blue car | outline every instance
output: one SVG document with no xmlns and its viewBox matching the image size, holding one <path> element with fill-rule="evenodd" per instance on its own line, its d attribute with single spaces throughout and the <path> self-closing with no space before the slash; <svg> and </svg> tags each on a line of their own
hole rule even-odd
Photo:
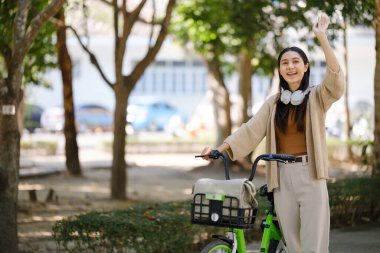
<svg viewBox="0 0 380 253">
<path fill-rule="evenodd" d="M 75 116 L 77 131 L 81 132 L 90 131 L 111 131 L 113 128 L 113 113 L 106 108 L 100 105 L 94 104 L 84 104 L 80 106 L 75 108 Z M 46 109 L 43 113 L 41 117 L 41 127 L 47 131 L 56 132 L 63 131 L 64 125 L 64 107 L 52 107 Z"/>
<path fill-rule="evenodd" d="M 130 104 L 127 109 L 127 122 L 132 126 L 133 130 L 138 131 L 170 131 L 174 128 L 179 127 L 182 123 L 182 118 L 176 109 L 170 105 L 164 102 L 149 102 L 145 103 L 140 103 Z"/>
<path fill-rule="evenodd" d="M 84 131 L 88 130 L 93 131 L 111 131 L 113 128 L 113 115 L 111 111 L 104 107 L 96 104 L 84 104 L 75 109 L 75 113 L 76 121 L 79 131 Z"/>
</svg>

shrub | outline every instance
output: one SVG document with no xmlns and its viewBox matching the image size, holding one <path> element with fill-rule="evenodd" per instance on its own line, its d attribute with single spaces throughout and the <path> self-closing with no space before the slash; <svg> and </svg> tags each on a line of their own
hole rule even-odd
<svg viewBox="0 0 380 253">
<path fill-rule="evenodd" d="M 27 150 L 33 150 L 37 152 L 35 153 L 42 153 L 48 155 L 54 155 L 57 153 L 58 143 L 54 141 L 38 141 L 34 142 L 26 141 L 22 141 L 21 144 L 21 148 Z"/>
<path fill-rule="evenodd" d="M 152 252 L 159 253 L 178 252 L 179 248 L 188 252 L 195 251 L 200 244 L 205 241 L 210 233 L 222 232 L 220 228 L 194 225 L 190 224 L 190 201 L 185 202 L 165 203 L 149 205 L 147 204 L 139 205 L 126 209 L 107 212 L 92 212 L 85 214 L 76 216 L 56 222 L 53 227 L 53 237 L 57 244 L 59 250 L 63 249 L 70 252 L 139 252 L 148 253 Z"/>
<path fill-rule="evenodd" d="M 359 223 L 363 223 L 363 221 L 377 221 L 380 217 L 380 176 L 375 177 L 366 177 L 348 178 L 329 183 L 328 186 L 330 198 L 331 218 L 331 223 L 332 227 L 352 225 Z"/>
<path fill-rule="evenodd" d="M 53 237 L 57 244 L 59 251 L 64 250 L 70 252 L 126 252 L 149 253 L 192 252 L 198 252 L 201 247 L 207 243 L 211 234 L 223 234 L 223 228 L 195 225 L 190 224 L 190 200 L 181 202 L 152 204 L 142 204 L 126 209 L 107 212 L 92 212 L 72 217 L 56 222 L 53 227 Z M 363 177 L 359 178 L 350 178 L 328 183 L 330 197 L 331 217 L 331 226 L 335 227 L 351 225 L 371 220 L 376 221 L 380 216 L 380 177 Z M 246 230 L 246 241 L 258 240 L 261 236 L 259 225 L 264 216 L 265 209 L 269 206 L 268 201 L 257 195 L 257 199 L 259 203 L 259 212 L 256 221 L 257 226 L 252 230 Z"/>
</svg>

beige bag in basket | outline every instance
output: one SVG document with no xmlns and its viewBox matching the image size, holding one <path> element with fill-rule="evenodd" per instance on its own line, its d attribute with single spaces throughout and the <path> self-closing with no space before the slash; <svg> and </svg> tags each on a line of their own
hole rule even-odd
<svg viewBox="0 0 380 253">
<path fill-rule="evenodd" d="M 249 209 L 256 208 L 258 204 L 256 198 L 255 200 L 256 191 L 255 187 L 253 183 L 247 179 L 218 180 L 206 178 L 202 178 L 195 183 L 193 187 L 193 196 L 199 193 L 208 194 L 224 194 L 225 196 L 236 197 L 239 201 L 239 206 L 237 205 L 237 201 L 233 201 L 231 207 Z M 196 204 L 200 204 L 201 198 L 195 197 L 193 202 Z M 203 210 L 204 212 L 208 212 L 208 210 Z"/>
</svg>

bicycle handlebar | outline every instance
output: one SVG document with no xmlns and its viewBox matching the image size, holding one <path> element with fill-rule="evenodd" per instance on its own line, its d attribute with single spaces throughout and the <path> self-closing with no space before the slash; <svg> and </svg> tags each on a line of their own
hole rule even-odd
<svg viewBox="0 0 380 253">
<path fill-rule="evenodd" d="M 256 170 L 257 165 L 260 160 L 271 161 L 275 161 L 284 163 L 291 162 L 295 161 L 296 156 L 285 154 L 262 154 L 256 158 L 253 164 L 251 169 L 251 173 L 249 179 L 251 181 L 253 180 Z M 208 157 L 212 159 L 215 159 L 222 158 L 224 162 L 225 176 L 226 180 L 230 179 L 229 175 L 229 171 L 227 167 L 227 160 L 225 155 L 217 150 L 212 150 L 209 154 L 205 155 L 197 155 L 194 157 Z"/>
<path fill-rule="evenodd" d="M 229 172 L 227 165 L 227 159 L 225 155 L 217 150 L 212 150 L 209 154 L 205 155 L 197 155 L 194 157 L 208 157 L 212 159 L 215 159 L 222 158 L 224 163 L 225 176 L 226 180 L 228 180 L 230 179 Z"/>
<path fill-rule="evenodd" d="M 255 159 L 255 160 L 252 166 L 251 173 L 249 180 L 252 181 L 254 177 L 256 170 L 257 165 L 260 160 L 271 161 L 275 161 L 285 163 L 295 161 L 295 159 L 296 157 L 292 155 L 282 154 L 264 154 L 259 156 Z"/>
</svg>

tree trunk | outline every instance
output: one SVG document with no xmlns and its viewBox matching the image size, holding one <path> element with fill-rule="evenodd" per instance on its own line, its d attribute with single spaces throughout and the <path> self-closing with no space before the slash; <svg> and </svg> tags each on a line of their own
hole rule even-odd
<svg viewBox="0 0 380 253">
<path fill-rule="evenodd" d="M 252 100 L 251 99 L 251 87 L 252 83 L 251 81 L 252 73 L 252 69 L 251 58 L 247 49 L 243 48 L 239 54 L 238 66 L 239 78 L 239 98 L 237 102 L 239 103 L 237 112 L 240 114 L 237 118 L 238 119 L 235 123 L 238 128 L 242 123 L 247 122 L 251 113 Z"/>
<path fill-rule="evenodd" d="M 8 73 L 8 77 L 0 83 L 0 175 L 0 231 L 2 231 L 0 238 L 0 252 L 14 253 L 18 252 L 17 223 L 17 209 L 19 172 L 20 152 L 20 135 L 17 114 L 19 110 L 19 106 L 23 96 L 21 88 L 23 72 L 22 71 L 22 63 L 25 56 L 21 52 L 26 48 L 17 48 L 20 50 L 13 52 L 13 57 L 10 63 L 7 67 Z M 22 8 L 18 17 L 16 17 L 15 24 L 16 27 L 13 45 L 26 46 L 22 44 L 22 37 L 25 32 L 25 24 L 27 13 L 28 3 L 26 2 L 18 8 Z"/>
<path fill-rule="evenodd" d="M 375 108 L 380 108 L 380 0 L 375 0 L 375 32 L 376 44 L 375 48 L 376 54 L 376 61 L 374 81 L 374 112 L 375 116 L 374 137 L 374 157 L 373 172 L 372 170 L 373 175 L 380 175 L 380 110 Z"/>
<path fill-rule="evenodd" d="M 224 82 L 222 73 L 221 73 L 219 64 L 218 64 L 216 59 L 211 61 L 207 61 L 207 64 L 209 72 L 208 78 L 210 87 L 213 94 L 213 104 L 214 108 L 217 131 L 217 145 L 221 144 L 231 133 L 231 118 L 230 109 L 231 107 L 229 97 L 229 93 Z"/>
<path fill-rule="evenodd" d="M 134 25 L 138 20 L 141 11 L 147 1 L 145 0 L 140 1 L 133 11 L 127 11 L 127 1 L 123 1 L 120 7 L 118 1 L 114 0 L 112 3 L 114 22 L 115 46 L 114 56 L 115 78 L 115 83 L 111 82 L 106 76 L 101 67 L 95 55 L 84 45 L 76 31 L 72 29 L 83 49 L 89 54 L 91 62 L 98 70 L 101 76 L 114 91 L 116 101 L 114 117 L 114 131 L 113 154 L 113 159 L 111 171 L 111 199 L 126 199 L 126 186 L 127 180 L 125 156 L 126 136 L 126 113 L 129 95 L 138 81 L 144 73 L 145 69 L 152 63 L 161 47 L 168 32 L 168 27 L 170 22 L 171 16 L 176 0 L 169 0 L 167 4 L 165 17 L 162 19 L 161 28 L 156 38 L 155 43 L 149 44 L 145 55 L 134 67 L 129 75 L 123 75 L 123 66 L 124 58 L 127 46 L 127 41 Z M 121 22 L 118 21 L 122 18 Z"/>
<path fill-rule="evenodd" d="M 127 137 L 125 128 L 126 126 L 126 120 L 128 100 L 129 95 L 131 91 L 131 84 L 127 83 L 120 82 L 115 85 L 115 101 L 116 101 L 114 117 L 114 132 L 113 153 L 113 157 L 111 179 L 111 198 L 114 199 L 124 200 L 127 196 L 126 192 L 127 180 L 127 175 L 126 171 L 127 167 L 125 160 L 125 155 L 126 137 Z"/>
<path fill-rule="evenodd" d="M 13 113 L 13 109 L 5 113 L 4 112 L 4 106 L 14 106 L 14 112 L 18 111 L 20 97 L 16 97 L 4 96 L 0 97 L 0 151 L 0 218 L 0 231 L 2 231 L 0 238 L 0 252 L 14 253 L 18 252 L 17 223 L 17 207 L 18 185 L 19 159 L 20 159 L 20 136 L 16 113 Z M 21 82 L 21 73 L 18 73 L 19 77 L 9 77 L 8 82 Z M 9 87 L 14 85 L 9 83 L 5 80 L 2 81 Z M 17 87 L 21 87 L 19 84 Z"/>
<path fill-rule="evenodd" d="M 353 153 L 351 144 L 350 144 L 352 128 L 350 112 L 348 94 L 349 96 L 348 73 L 349 73 L 348 68 L 348 55 L 347 34 L 347 22 L 345 19 L 343 27 L 343 36 L 344 56 L 344 62 L 346 71 L 345 72 L 346 88 L 344 96 L 344 103 L 346 118 L 346 124 L 345 128 L 346 134 L 348 159 L 353 160 Z"/>
<path fill-rule="evenodd" d="M 63 96 L 65 115 L 64 133 L 66 142 L 65 144 L 66 164 L 67 169 L 70 174 L 78 176 L 82 174 L 79 160 L 77 139 L 76 138 L 77 134 L 75 122 L 74 100 L 73 97 L 72 74 L 72 62 L 67 48 L 66 41 L 66 28 L 64 27 L 65 19 L 64 12 L 61 10 L 56 16 L 57 19 L 60 20 L 63 25 L 57 25 L 56 28 L 57 36 L 57 40 L 56 47 L 58 56 L 58 60 L 61 71 L 63 87 Z"/>
<path fill-rule="evenodd" d="M 22 68 L 24 59 L 43 24 L 62 7 L 64 0 L 54 0 L 33 19 L 27 28 L 28 13 L 31 5 L 31 1 L 24 1 L 18 0 L 16 15 L 12 29 L 13 34 L 12 39 L 12 56 L 7 66 L 7 78 L 4 80 L 0 80 L 0 229 L 1 233 L 0 240 L 0 252 L 13 253 L 18 253 L 17 216 L 18 184 L 19 177 L 20 147 L 20 133 L 18 127 L 17 114 L 23 94 L 21 87 L 23 73 Z"/>
<path fill-rule="evenodd" d="M 18 109 L 17 116 L 18 126 L 20 134 L 20 139 L 23 133 L 24 125 L 25 106 L 25 101 L 24 96 L 23 96 L 20 102 L 20 105 Z"/>
</svg>

